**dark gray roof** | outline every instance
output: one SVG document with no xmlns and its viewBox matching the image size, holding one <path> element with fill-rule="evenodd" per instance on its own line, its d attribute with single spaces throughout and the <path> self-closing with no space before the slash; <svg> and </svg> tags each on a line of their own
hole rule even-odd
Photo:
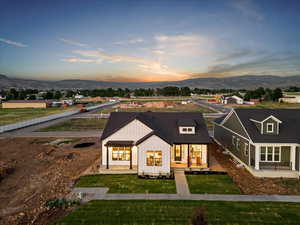
<svg viewBox="0 0 300 225">
<path fill-rule="evenodd" d="M 177 126 L 196 126 L 196 122 L 192 119 L 188 118 L 181 118 L 183 119 L 179 119 L 177 124 L 179 125 Z"/>
<path fill-rule="evenodd" d="M 215 119 L 214 122 L 218 124 L 219 124 L 224 120 L 227 115 L 228 114 L 225 115 Z"/>
<path fill-rule="evenodd" d="M 235 109 L 236 113 L 243 124 L 250 137 L 253 142 L 262 143 L 300 143 L 300 134 L 299 130 L 300 126 L 300 109 Z M 272 115 L 281 121 L 279 129 L 279 135 L 271 135 L 261 134 L 251 119 L 259 121 L 262 121 Z"/>
<path fill-rule="evenodd" d="M 177 143 L 210 143 L 211 141 L 207 129 L 206 125 L 201 113 L 185 112 L 112 112 L 105 128 L 102 135 L 101 140 L 103 140 L 133 120 L 136 119 L 140 121 L 149 127 L 154 131 L 137 142 L 140 143 L 149 137 L 153 135 L 157 135 L 158 136 L 170 144 Z M 179 134 L 178 123 L 180 120 L 187 121 L 192 120 L 195 125 L 195 134 Z"/>
</svg>

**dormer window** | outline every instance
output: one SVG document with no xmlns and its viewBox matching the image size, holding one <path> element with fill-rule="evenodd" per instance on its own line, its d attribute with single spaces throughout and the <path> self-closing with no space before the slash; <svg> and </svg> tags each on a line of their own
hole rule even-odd
<svg viewBox="0 0 300 225">
<path fill-rule="evenodd" d="M 182 134 L 194 134 L 195 132 L 195 127 L 179 127 L 179 133 Z"/>
<path fill-rule="evenodd" d="M 273 133 L 274 131 L 274 123 L 267 123 L 267 131 L 265 132 L 269 133 Z"/>
<path fill-rule="evenodd" d="M 272 115 L 265 118 L 265 119 L 261 121 L 257 120 L 251 118 L 250 120 L 254 123 L 256 127 L 262 135 L 278 135 L 280 132 L 280 124 L 283 122 L 274 116 Z"/>
</svg>

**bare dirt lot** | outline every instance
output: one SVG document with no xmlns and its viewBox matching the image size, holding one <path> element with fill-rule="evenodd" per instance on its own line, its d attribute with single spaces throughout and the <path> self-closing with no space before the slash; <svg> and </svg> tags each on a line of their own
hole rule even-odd
<svg viewBox="0 0 300 225">
<path fill-rule="evenodd" d="M 56 217 L 55 212 L 51 212 L 46 209 L 44 205 L 47 200 L 58 197 L 62 197 L 68 193 L 74 182 L 79 176 L 98 161 L 100 156 L 100 148 L 99 139 L 93 138 L 85 138 L 63 141 L 59 144 L 49 145 L 50 141 L 57 140 L 54 138 L 7 138 L 5 139 L 0 139 L 0 171 L 2 171 L 0 182 L 0 224 L 33 224 L 46 225 L 53 221 L 53 217 Z M 95 145 L 85 148 L 73 149 L 74 143 L 95 142 Z"/>
<path fill-rule="evenodd" d="M 292 179 L 270 178 L 257 178 L 253 176 L 244 168 L 237 168 L 235 164 L 230 161 L 230 156 L 222 153 L 223 149 L 218 145 L 216 143 L 212 149 L 212 154 L 215 158 L 222 166 L 227 172 L 229 176 L 231 176 L 234 181 L 239 187 L 243 194 L 268 194 L 291 195 L 300 195 L 300 181 L 297 179 Z"/>
</svg>

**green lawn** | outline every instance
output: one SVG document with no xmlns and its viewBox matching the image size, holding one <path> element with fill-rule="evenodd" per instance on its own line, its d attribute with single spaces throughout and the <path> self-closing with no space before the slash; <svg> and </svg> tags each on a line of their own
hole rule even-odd
<svg viewBox="0 0 300 225">
<path fill-rule="evenodd" d="M 204 209 L 206 213 L 206 217 L 210 225 L 294 225 L 298 225 L 300 220 L 300 204 L 294 203 L 279 203 L 257 202 L 237 202 L 203 201 L 185 201 L 131 200 L 94 200 L 80 207 L 73 212 L 57 221 L 54 225 L 121 225 L 119 224 L 134 225 L 140 224 L 147 225 L 161 225 L 159 224 L 185 225 L 190 224 L 190 218 L 194 213 L 195 209 L 200 208 Z"/>
<path fill-rule="evenodd" d="M 77 187 L 109 187 L 109 193 L 176 193 L 176 188 L 174 180 L 156 179 L 146 179 L 138 178 L 137 175 L 128 175 L 123 174 L 119 175 L 90 175 L 82 176 L 79 181 L 74 185 Z"/>
<path fill-rule="evenodd" d="M 75 107 L 61 107 L 57 108 L 55 107 L 53 108 L 29 108 L 19 109 L 21 108 L 13 109 L 6 109 L 0 108 L 0 126 L 3 125 L 14 123 L 18 122 L 32 119 L 45 116 L 64 112 L 74 110 L 77 108 Z"/>
<path fill-rule="evenodd" d="M 206 175 L 202 174 L 200 175 L 186 175 L 190 190 L 191 193 L 198 194 L 240 194 L 240 190 L 239 189 L 234 183 L 231 178 L 227 175 L 212 174 Z"/>
<path fill-rule="evenodd" d="M 39 131 L 45 132 L 52 131 L 70 131 L 95 130 L 104 129 L 105 126 L 107 122 L 107 119 L 87 118 L 72 118 L 74 119 L 67 120 L 61 123 L 55 124 L 55 125 L 40 129 Z"/>
</svg>

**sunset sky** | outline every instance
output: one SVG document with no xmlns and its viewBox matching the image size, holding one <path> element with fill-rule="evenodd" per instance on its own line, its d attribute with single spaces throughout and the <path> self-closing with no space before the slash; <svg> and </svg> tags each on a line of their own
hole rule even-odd
<svg viewBox="0 0 300 225">
<path fill-rule="evenodd" d="M 257 75 L 300 75 L 300 0 L 195 0 L 168 1 L 160 0 L 107 0 L 17 0 L 0 0 L 0 74 L 16 77 L 52 80 L 73 79 L 85 79 L 119 81 L 150 81 L 179 80 L 200 77 L 220 77 L 250 74 Z"/>
</svg>

